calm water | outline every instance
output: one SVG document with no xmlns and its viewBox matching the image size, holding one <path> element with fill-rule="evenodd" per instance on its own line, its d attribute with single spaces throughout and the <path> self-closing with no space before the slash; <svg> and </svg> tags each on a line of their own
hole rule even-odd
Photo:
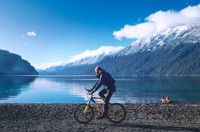
<svg viewBox="0 0 200 132">
<path fill-rule="evenodd" d="M 97 80 L 95 76 L 40 76 L 36 77 L 32 76 L 0 76 L 0 103 L 79 103 L 86 102 L 87 98 L 86 92 L 84 87 L 90 88 L 94 85 Z M 111 102 L 130 103 L 155 103 L 160 102 L 160 98 L 168 96 L 177 102 L 200 102 L 200 77 L 137 77 L 115 77 L 117 90 L 113 96 Z"/>
</svg>

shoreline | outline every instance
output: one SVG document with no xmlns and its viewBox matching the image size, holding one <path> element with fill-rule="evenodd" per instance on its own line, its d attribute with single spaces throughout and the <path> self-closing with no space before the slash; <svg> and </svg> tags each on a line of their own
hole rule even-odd
<svg viewBox="0 0 200 132">
<path fill-rule="evenodd" d="M 90 123 L 86 124 L 81 124 L 76 121 L 73 116 L 73 111 L 77 104 L 58 104 L 54 103 L 52 104 L 34 103 L 30 104 L 8 103 L 0 103 L 0 131 L 110 131 L 116 132 L 125 131 L 191 131 L 200 131 L 200 103 L 179 103 L 174 106 L 169 104 L 152 103 L 150 104 L 123 104 L 125 108 L 127 113 L 126 118 L 122 123 L 118 124 L 114 124 L 105 119 L 99 120 L 94 119 L 98 114 L 95 110 L 95 117 Z"/>
</svg>

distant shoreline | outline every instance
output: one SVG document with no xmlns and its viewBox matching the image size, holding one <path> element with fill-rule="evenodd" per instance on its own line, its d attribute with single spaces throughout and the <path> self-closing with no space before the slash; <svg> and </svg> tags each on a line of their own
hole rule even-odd
<svg viewBox="0 0 200 132">
<path fill-rule="evenodd" d="M 115 77 L 121 77 L 119 76 L 124 77 L 200 77 L 200 75 L 112 75 Z M 40 74 L 36 75 L 0 75 L 0 77 L 15 76 L 37 76 L 35 77 L 40 76 L 96 76 L 95 74 L 88 75 L 84 75 L 80 74 L 80 75 L 79 74 L 75 75 L 65 75 L 59 74 L 61 75 L 56 75 L 48 74 L 50 75 L 44 74 Z"/>
<path fill-rule="evenodd" d="M 80 124 L 74 119 L 73 115 L 73 111 L 77 104 L 20 104 L 0 103 L 0 131 L 103 131 L 114 131 L 112 132 L 121 131 L 177 131 L 175 130 L 184 131 L 200 131 L 200 113 L 199 115 L 200 107 L 200 102 L 198 103 L 180 103 L 175 105 L 175 106 L 167 104 L 157 104 L 153 103 L 149 104 L 124 104 L 127 111 L 127 115 L 125 120 L 119 124 L 114 124 L 110 123 L 107 119 L 99 120 L 94 119 L 89 123 L 85 125 L 84 124 Z M 97 116 L 97 112 L 95 116 Z"/>
</svg>

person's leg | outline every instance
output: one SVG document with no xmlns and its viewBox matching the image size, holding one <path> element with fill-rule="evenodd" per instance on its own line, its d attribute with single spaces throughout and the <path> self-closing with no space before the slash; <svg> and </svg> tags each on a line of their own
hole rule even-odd
<svg viewBox="0 0 200 132">
<path fill-rule="evenodd" d="M 104 107 L 104 112 L 96 119 L 102 119 L 108 116 L 106 115 L 108 110 L 109 104 L 110 99 L 113 93 L 113 91 L 110 91 L 105 89 L 103 90 L 100 92 L 99 91 L 99 96 L 106 99 L 103 101 L 105 102 Z M 107 92 L 106 98 L 104 94 L 106 94 Z"/>
<path fill-rule="evenodd" d="M 99 92 L 99 96 L 102 98 L 106 98 L 105 95 L 107 92 L 107 91 L 108 90 L 104 89 Z"/>
<path fill-rule="evenodd" d="M 107 93 L 105 101 L 104 110 L 104 114 L 106 114 L 108 110 L 109 104 L 109 102 L 112 96 L 113 92 L 114 91 L 108 90 Z"/>
</svg>

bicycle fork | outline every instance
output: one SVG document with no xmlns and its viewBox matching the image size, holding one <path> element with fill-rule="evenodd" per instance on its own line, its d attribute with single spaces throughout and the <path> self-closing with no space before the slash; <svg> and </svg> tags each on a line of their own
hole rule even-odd
<svg viewBox="0 0 200 132">
<path fill-rule="evenodd" d="M 84 110 L 84 113 L 85 115 L 89 107 L 90 101 L 88 101 L 88 104 L 87 102 L 86 106 Z"/>
</svg>

